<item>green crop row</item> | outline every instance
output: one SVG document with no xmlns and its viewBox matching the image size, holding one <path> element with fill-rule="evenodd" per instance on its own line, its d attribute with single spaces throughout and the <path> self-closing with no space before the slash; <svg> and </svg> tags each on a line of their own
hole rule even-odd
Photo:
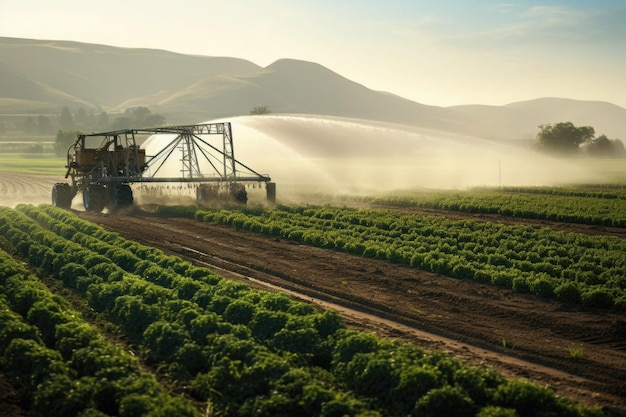
<svg viewBox="0 0 626 417">
<path fill-rule="evenodd" d="M 626 241 L 619 238 L 568 233 L 519 225 L 511 225 L 465 220 L 451 220 L 443 217 L 383 210 L 371 210 L 325 207 L 279 207 L 271 210 L 228 211 L 224 210 L 200 210 L 195 213 L 198 220 L 221 223 L 242 229 L 290 239 L 309 244 L 404 264 L 447 276 L 500 286 L 524 293 L 528 293 L 594 308 L 613 308 L 626 311 Z"/>
<path fill-rule="evenodd" d="M 40 274 L 54 277 L 83 297 L 92 309 L 118 326 L 137 347 L 137 352 L 162 373 L 188 387 L 187 393 L 200 401 L 207 401 L 212 414 L 226 416 L 405 416 L 409 415 L 512 416 L 558 415 L 569 416 L 601 416 L 600 411 L 585 409 L 543 387 L 524 381 L 509 381 L 489 369 L 468 367 L 442 353 L 425 351 L 409 344 L 378 338 L 373 335 L 345 329 L 335 312 L 319 312 L 310 305 L 293 301 L 284 295 L 253 290 L 249 286 L 224 279 L 206 270 L 110 233 L 67 212 L 48 206 L 19 206 L 14 210 L 0 208 L 0 229 L 2 245 L 12 250 Z"/>
<path fill-rule="evenodd" d="M 622 227 L 626 227 L 626 193 L 610 192 L 549 192 L 550 189 L 505 189 L 501 191 L 474 190 L 465 192 L 431 192 L 413 193 L 405 195 L 395 195 L 369 199 L 365 200 L 375 205 L 405 208 L 419 208 L 436 209 L 475 213 L 497 214 L 510 217 L 547 220 L 564 222 Z"/>
<path fill-rule="evenodd" d="M 626 199 L 626 192 L 624 184 L 589 184 L 572 187 L 562 187 L 540 186 L 531 187 L 529 186 L 521 186 L 517 187 L 511 186 L 502 187 L 501 191 L 509 193 L 524 193 L 550 195 L 575 196 L 580 197 L 595 198 L 618 199 Z"/>
<path fill-rule="evenodd" d="M 120 238 L 75 217 L 71 226 L 32 206 L 23 206 L 18 209 L 34 219 L 20 219 L 21 227 L 3 230 L 20 254 L 27 255 L 33 266 L 48 270 L 65 283 L 83 294 L 92 308 L 105 315 L 142 348 L 148 360 L 178 378 L 190 379 L 190 394 L 202 401 L 209 400 L 222 415 L 257 415 L 255 409 L 289 406 L 294 413 L 301 415 L 324 415 L 324 409 L 340 409 L 351 415 L 368 415 L 365 404 L 334 386 L 332 375 L 319 371 L 314 376 L 305 371 L 299 372 L 295 389 L 311 390 L 293 398 L 285 393 L 282 378 L 290 379 L 288 372 L 301 367 L 308 361 L 321 360 L 326 353 L 323 340 L 340 327 L 337 315 L 330 312 L 318 313 L 310 305 L 295 303 L 281 295 L 251 292 L 248 286 L 224 280 L 178 259 Z M 66 212 L 48 208 L 49 212 L 68 220 Z M 253 338 L 253 334 L 259 340 L 267 339 L 266 346 Z"/>
<path fill-rule="evenodd" d="M 30 404 L 35 415 L 73 416 L 77 415 L 94 417 L 111 415 L 128 416 L 200 416 L 193 407 L 179 398 L 170 396 L 151 374 L 143 372 L 137 359 L 103 338 L 96 328 L 88 324 L 64 300 L 54 296 L 42 282 L 6 253 L 0 249 L 0 363 L 2 368 Z"/>
<path fill-rule="evenodd" d="M 66 162 L 65 158 L 60 158 L 53 154 L 49 153 L 25 154 L 18 154 L 6 152 L 0 152 L 0 171 L 12 173 L 42 175 L 49 175 L 60 176 L 64 174 L 65 170 L 63 168 Z"/>
</svg>

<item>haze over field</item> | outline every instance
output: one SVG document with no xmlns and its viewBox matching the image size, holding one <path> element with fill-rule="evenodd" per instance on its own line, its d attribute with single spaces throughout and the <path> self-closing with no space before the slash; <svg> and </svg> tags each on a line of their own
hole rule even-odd
<svg viewBox="0 0 626 417">
<path fill-rule="evenodd" d="M 486 0 L 431 2 L 417 0 L 317 2 L 270 0 L 260 3 L 236 0 L 230 2 L 196 1 L 138 3 L 115 0 L 91 4 L 76 0 L 57 1 L 28 0 L 0 3 L 0 114 L 6 132 L 28 117 L 57 118 L 62 107 L 116 115 L 143 105 L 175 125 L 217 120 L 232 121 L 237 158 L 280 184 L 279 195 L 287 189 L 329 192 L 377 192 L 409 187 L 448 188 L 508 185 L 543 185 L 602 182 L 608 179 L 574 161 L 554 160 L 534 152 L 532 146 L 540 125 L 570 121 L 577 126 L 593 126 L 597 134 L 626 141 L 625 77 L 626 63 L 626 5 L 608 0 L 495 3 Z M 246 116 L 254 106 L 268 106 L 273 115 Z"/>
<path fill-rule="evenodd" d="M 246 116 L 224 119 L 232 123 L 235 157 L 258 173 L 270 175 L 273 181 L 278 185 L 278 202 L 311 202 L 309 194 L 377 194 L 404 189 L 465 189 L 478 186 L 568 185 L 574 183 L 601 183 L 614 179 L 581 165 L 579 160 L 552 159 L 515 143 L 494 141 L 468 136 L 404 125 L 344 118 L 301 115 L 265 115 L 261 116 Z M 0 205 L 14 206 L 21 203 L 37 204 L 50 202 L 50 193 L 54 183 L 68 181 L 61 176 L 31 176 L 25 173 L 0 172 Z M 162 196 L 170 196 L 166 203 L 179 204 L 193 200 L 179 200 L 180 196 L 193 197 L 195 190 L 187 186 L 180 190 L 173 186 L 163 193 L 152 190 L 150 185 L 133 184 L 137 202 L 163 202 Z M 180 152 L 176 149 L 157 176 L 168 177 L 180 177 Z M 174 138 L 169 135 L 157 135 L 145 143 L 148 155 L 154 155 Z M 261 202 L 265 197 L 263 189 L 249 189 L 252 201 Z M 220 149 L 222 140 L 221 136 L 209 139 L 213 145 Z M 74 199 L 74 208 L 82 209 L 81 195 Z M 204 173 L 210 172 L 205 164 L 202 168 Z"/>
<path fill-rule="evenodd" d="M 261 174 L 269 174 L 278 185 L 279 197 L 295 198 L 295 195 L 314 192 L 335 194 L 364 193 L 380 193 L 409 188 L 466 188 L 479 186 L 550 185 L 569 184 L 577 182 L 592 183 L 607 180 L 597 173 L 582 167 L 577 162 L 549 158 L 528 148 L 506 142 L 499 142 L 468 136 L 403 125 L 344 118 L 297 115 L 266 115 L 237 117 L 218 121 L 231 121 L 236 159 Z M 146 143 L 147 155 L 153 155 L 173 137 L 156 135 Z M 174 176 L 180 171 L 180 155 L 175 153 L 169 158 L 173 163 L 158 174 L 164 177 Z M 221 145 L 221 135 L 214 144 L 218 149 Z M 204 173 L 208 172 L 208 164 L 203 164 Z"/>
</svg>

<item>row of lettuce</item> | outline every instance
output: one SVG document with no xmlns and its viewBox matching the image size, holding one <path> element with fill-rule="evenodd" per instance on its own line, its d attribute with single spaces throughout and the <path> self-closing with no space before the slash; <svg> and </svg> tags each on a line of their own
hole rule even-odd
<svg viewBox="0 0 626 417">
<path fill-rule="evenodd" d="M 317 246 L 408 265 L 442 275 L 500 286 L 522 293 L 529 293 L 591 308 L 626 309 L 626 241 L 615 237 L 560 232 L 546 228 L 468 220 L 454 220 L 443 217 L 386 210 L 372 210 L 348 208 L 303 206 L 295 207 L 280 206 L 273 209 L 256 208 L 237 210 L 199 209 L 169 207 L 160 210 L 172 214 L 192 216 L 201 221 L 219 223 L 241 229 L 289 239 Z"/>
<path fill-rule="evenodd" d="M 501 190 L 487 189 L 479 189 L 467 191 L 432 191 L 401 193 L 378 197 L 364 197 L 362 200 L 374 205 L 392 207 L 447 210 L 474 213 L 498 214 L 509 217 L 536 219 L 564 222 L 621 227 L 626 227 L 626 192 L 622 190 L 600 191 L 573 189 L 561 189 L 552 187 L 520 188 L 509 187 Z"/>
<path fill-rule="evenodd" d="M 23 403 L 31 405 L 33 415 L 73 416 L 78 415 L 89 416 L 122 415 L 127 416 L 156 415 L 198 416 L 195 408 L 185 401 L 168 393 L 152 374 L 142 371 L 139 361 L 129 353 L 109 342 L 99 333 L 98 329 L 84 321 L 79 313 L 61 298 L 55 296 L 38 278 L 4 251 L 0 251 L 0 348 L 2 369 L 8 371 L 14 385 L 23 393 Z"/>
<path fill-rule="evenodd" d="M 311 305 L 291 300 L 284 294 L 258 291 L 151 248 L 124 239 L 70 213 L 50 206 L 19 206 L 15 209 L 0 208 L 0 349 L 0 366 L 25 396 L 24 403 L 32 402 L 34 415 L 95 416 L 182 416 L 209 415 L 232 416 L 486 416 L 601 416 L 600 410 L 588 409 L 557 396 L 547 388 L 521 380 L 507 380 L 490 369 L 466 366 L 442 353 L 426 351 L 411 345 L 344 328 L 336 312 L 315 310 Z M 156 383 L 154 376 L 141 370 L 136 357 L 111 344 L 60 297 L 51 293 L 39 277 L 48 277 L 78 295 L 87 308 L 119 330 L 135 353 L 166 382 L 167 389 Z M 28 262 L 28 269 L 18 259 Z"/>
</svg>

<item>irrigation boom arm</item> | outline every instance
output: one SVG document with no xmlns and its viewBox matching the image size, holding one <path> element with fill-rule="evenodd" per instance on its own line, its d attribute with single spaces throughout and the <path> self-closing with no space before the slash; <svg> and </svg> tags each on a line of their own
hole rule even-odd
<svg viewBox="0 0 626 417">
<path fill-rule="evenodd" d="M 275 202 L 275 186 L 268 175 L 261 174 L 235 159 L 231 124 L 227 122 L 191 125 L 119 130 L 99 133 L 79 134 L 75 143 L 70 146 L 67 153 L 66 178 L 71 177 L 71 184 L 57 182 L 52 191 L 53 205 L 69 208 L 75 195 L 82 192 L 84 206 L 89 211 L 101 211 L 104 207 L 121 208 L 133 204 L 132 183 L 197 183 L 197 201 L 207 201 L 226 189 L 228 194 L 240 202 L 247 202 L 246 183 L 265 183 L 268 201 Z M 154 155 L 146 155 L 146 141 L 151 138 L 152 146 L 159 147 Z M 221 143 L 211 144 L 210 136 L 222 137 Z M 171 175 L 172 169 L 181 175 Z M 160 147 L 162 138 L 165 143 Z M 179 165 L 172 168 L 172 163 Z"/>
<path fill-rule="evenodd" d="M 70 148 L 76 150 L 73 157 L 68 150 L 68 175 L 70 175 L 72 167 L 78 164 L 75 155 L 81 152 L 96 151 L 100 152 L 112 148 L 124 153 L 118 166 L 107 170 L 107 174 L 100 176 L 99 181 L 104 183 L 171 182 L 268 182 L 272 179 L 267 175 L 261 174 L 239 161 L 235 159 L 231 124 L 227 122 L 190 125 L 161 127 L 142 129 L 130 129 L 81 135 L 74 146 Z M 145 151 L 137 147 L 137 138 L 151 136 L 158 140 L 165 138 L 168 142 L 154 155 L 145 155 Z M 181 177 L 159 176 L 161 170 L 174 154 L 179 155 Z M 95 149 L 89 149 L 84 143 L 91 138 L 102 138 L 103 145 Z M 207 139 L 211 136 L 222 136 L 221 149 Z M 175 154 L 176 149 L 181 154 Z M 205 170 L 209 166 L 209 173 Z"/>
</svg>

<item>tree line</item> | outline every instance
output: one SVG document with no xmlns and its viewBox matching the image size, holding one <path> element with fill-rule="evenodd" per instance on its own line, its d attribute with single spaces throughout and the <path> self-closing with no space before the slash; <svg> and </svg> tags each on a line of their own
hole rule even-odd
<svg viewBox="0 0 626 417">
<path fill-rule="evenodd" d="M 73 112 L 69 107 L 62 107 L 57 115 L 53 115 L 28 116 L 23 119 L 21 125 L 14 126 L 14 130 L 20 130 L 26 133 L 37 133 L 42 134 L 51 133 L 57 130 L 72 130 L 74 129 L 88 131 L 109 130 L 114 130 L 126 128 L 131 124 L 141 124 L 141 127 L 156 126 L 162 125 L 165 121 L 165 117 L 161 115 L 152 113 L 147 107 L 140 106 L 126 109 L 122 114 L 112 115 L 105 111 L 97 113 L 92 109 L 86 109 L 82 106 Z"/>
<path fill-rule="evenodd" d="M 595 129 L 590 126 L 583 126 L 577 127 L 571 122 L 562 122 L 555 124 L 539 125 L 540 130 L 537 135 L 537 144 L 539 149 L 550 154 L 564 156 L 569 156 L 580 155 L 581 151 L 590 156 L 597 157 L 622 157 L 626 156 L 626 151 L 623 142 L 619 139 L 610 139 L 604 134 L 596 137 Z"/>
<path fill-rule="evenodd" d="M 59 156 L 65 156 L 68 148 L 75 142 L 78 134 L 82 131 L 111 131 L 125 129 L 133 127 L 151 127 L 162 126 L 165 122 L 165 117 L 158 114 L 154 114 L 146 107 L 136 107 L 127 109 L 124 113 L 112 119 L 106 112 L 102 112 L 97 118 L 86 116 L 86 112 L 81 108 L 73 118 L 69 110 L 66 106 L 62 112 L 59 122 L 60 128 L 57 132 L 54 147 L 55 153 Z"/>
</svg>

